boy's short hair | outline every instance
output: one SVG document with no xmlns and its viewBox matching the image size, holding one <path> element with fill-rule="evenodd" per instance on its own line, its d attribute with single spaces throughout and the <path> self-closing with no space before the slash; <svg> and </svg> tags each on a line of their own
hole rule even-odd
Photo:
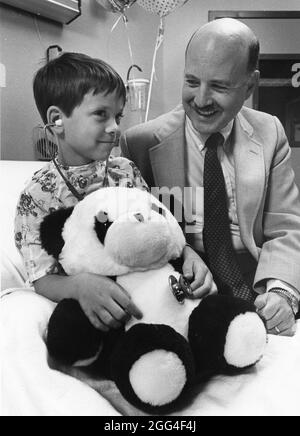
<svg viewBox="0 0 300 436">
<path fill-rule="evenodd" d="M 85 95 L 94 89 L 94 94 L 102 93 L 107 94 L 116 91 L 119 98 L 126 100 L 126 89 L 123 80 L 115 70 L 108 64 L 102 60 L 93 58 L 83 54 L 66 52 L 48 63 L 39 70 L 34 77 L 33 88 L 36 105 L 44 123 L 47 124 L 47 112 L 49 107 L 53 105 L 59 107 L 68 118 L 76 107 L 82 103 Z"/>
</svg>

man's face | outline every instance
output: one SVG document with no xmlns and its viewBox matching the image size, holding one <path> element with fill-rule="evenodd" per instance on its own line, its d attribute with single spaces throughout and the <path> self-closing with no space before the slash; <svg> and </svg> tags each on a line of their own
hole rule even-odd
<svg viewBox="0 0 300 436">
<path fill-rule="evenodd" d="M 187 115 L 190 119 L 195 129 L 200 133 L 209 135 L 219 131 L 227 125 L 237 114 L 240 110 L 244 102 L 252 93 L 256 78 L 254 72 L 252 75 L 247 72 L 248 52 L 235 44 L 223 44 L 219 41 L 208 40 L 199 38 L 198 40 L 192 42 L 187 53 L 182 99 L 184 108 Z"/>
</svg>

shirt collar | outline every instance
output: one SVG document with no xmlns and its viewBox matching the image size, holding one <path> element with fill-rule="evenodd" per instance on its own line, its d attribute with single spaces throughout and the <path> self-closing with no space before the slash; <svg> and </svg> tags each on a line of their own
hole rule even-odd
<svg viewBox="0 0 300 436">
<path fill-rule="evenodd" d="M 191 137 L 195 139 L 196 139 L 199 150 L 202 151 L 205 147 L 205 143 L 208 138 L 211 135 L 203 135 L 196 130 L 193 125 L 190 119 L 186 116 L 186 128 L 187 136 Z M 224 138 L 224 147 L 225 145 L 227 140 L 231 133 L 233 127 L 234 121 L 235 120 L 232 120 L 222 129 L 220 131 Z"/>
</svg>

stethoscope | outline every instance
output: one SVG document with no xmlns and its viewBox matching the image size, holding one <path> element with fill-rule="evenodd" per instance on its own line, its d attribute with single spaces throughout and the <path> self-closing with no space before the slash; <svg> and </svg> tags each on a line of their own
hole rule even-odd
<svg viewBox="0 0 300 436">
<path fill-rule="evenodd" d="M 181 274 L 178 280 L 175 276 L 171 275 L 169 277 L 169 287 L 173 295 L 179 304 L 184 304 L 185 299 L 189 299 L 192 297 L 193 293 L 191 286 L 188 280 Z"/>
<path fill-rule="evenodd" d="M 43 131 L 45 140 L 48 153 L 50 157 L 58 172 L 64 181 L 66 185 L 70 191 L 79 201 L 83 200 L 84 196 L 80 193 L 78 191 L 71 183 L 66 176 L 62 171 L 57 162 L 51 146 L 50 148 L 50 142 L 48 136 L 48 132 L 50 131 L 52 135 L 54 134 L 57 145 L 59 146 L 59 139 L 55 131 L 52 130 L 51 127 L 57 127 L 62 126 L 62 120 L 59 119 L 53 123 L 49 123 L 43 126 Z M 117 146 L 119 141 L 120 135 L 120 131 L 116 131 L 109 135 L 113 138 L 109 141 L 97 141 L 100 143 L 110 144 L 114 144 L 114 146 Z M 105 162 L 105 167 L 104 176 L 102 184 L 102 187 L 108 187 L 109 185 L 108 173 L 109 165 L 109 155 Z"/>
</svg>

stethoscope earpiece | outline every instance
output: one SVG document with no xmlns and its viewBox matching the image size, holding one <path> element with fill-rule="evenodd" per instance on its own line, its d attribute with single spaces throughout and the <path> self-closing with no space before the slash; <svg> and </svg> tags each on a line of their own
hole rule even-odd
<svg viewBox="0 0 300 436">
<path fill-rule="evenodd" d="M 60 119 L 59 119 L 55 121 L 54 125 L 57 127 L 61 127 L 63 125 L 63 121 Z"/>
</svg>

